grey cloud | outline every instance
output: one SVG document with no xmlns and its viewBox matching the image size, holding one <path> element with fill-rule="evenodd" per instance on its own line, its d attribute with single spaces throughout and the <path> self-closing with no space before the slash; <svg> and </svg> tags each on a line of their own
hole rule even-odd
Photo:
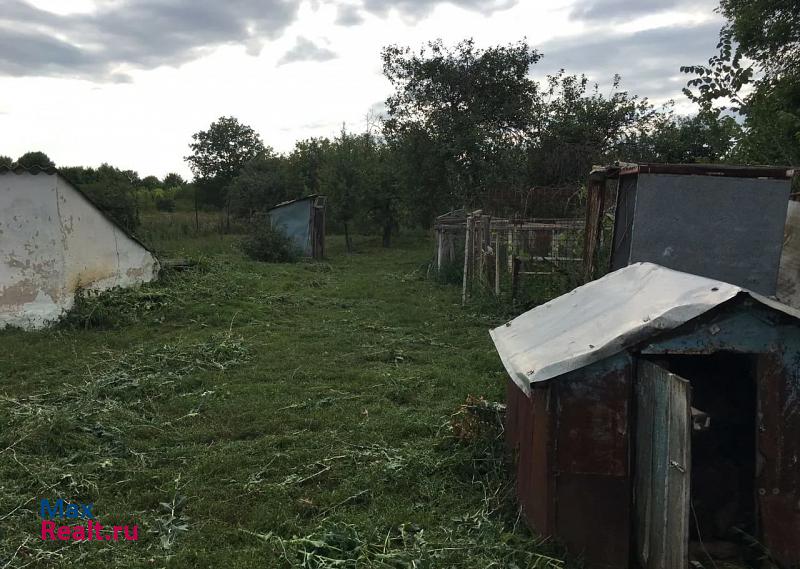
<svg viewBox="0 0 800 569">
<path fill-rule="evenodd" d="M 357 6 L 344 4 L 338 7 L 337 13 L 336 24 L 347 26 L 354 26 L 360 24 L 364 21 L 363 15 Z"/>
<path fill-rule="evenodd" d="M 570 14 L 570 19 L 612 22 L 624 20 L 630 20 L 636 17 L 656 14 L 676 9 L 697 8 L 706 9 L 710 14 L 717 6 L 719 1 L 713 0 L 578 0 L 572 7 Z"/>
<path fill-rule="evenodd" d="M 630 92 L 651 98 L 681 97 L 680 90 L 689 78 L 679 73 L 680 66 L 703 63 L 714 53 L 720 26 L 717 22 L 689 27 L 665 27 L 623 35 L 610 33 L 600 36 L 584 36 L 545 43 L 540 47 L 544 57 L 533 69 L 534 73 L 553 73 L 563 68 L 569 73 L 586 74 L 589 79 L 602 85 L 609 85 L 615 73 L 622 76 L 622 87 Z"/>
<path fill-rule="evenodd" d="M 4 0 L 0 13 L 0 75 L 25 76 L 65 76 L 107 81 L 120 80 L 119 66 L 149 69 L 165 65 L 180 65 L 220 45 L 243 45 L 251 55 L 258 54 L 264 41 L 277 37 L 296 19 L 301 0 L 120 0 L 101 2 L 95 12 L 81 14 L 59 15 L 36 8 L 24 0 Z M 359 9 L 383 16 L 393 8 L 408 17 L 421 18 L 445 0 L 362 0 L 361 4 L 328 0 L 331 4 L 340 5 L 339 24 L 357 25 L 361 16 Z M 486 13 L 513 6 L 518 0 L 448 0 L 453 4 Z M 335 56 L 323 48 L 314 49 L 309 43 L 298 46 L 287 55 L 290 61 L 304 59 L 325 60 Z"/>
<path fill-rule="evenodd" d="M 307 38 L 299 37 L 294 47 L 284 54 L 278 62 L 279 65 L 284 65 L 290 63 L 309 61 L 313 61 L 320 62 L 337 58 L 337 54 L 331 50 L 317 45 Z"/>
<path fill-rule="evenodd" d="M 120 76 L 113 69 L 123 64 L 144 68 L 152 68 L 164 65 L 176 65 L 197 57 L 205 50 L 223 44 L 244 44 L 252 53 L 254 41 L 277 37 L 296 17 L 297 3 L 279 0 L 173 0 L 169 2 L 150 0 L 128 1 L 104 5 L 93 13 L 61 16 L 37 9 L 21 0 L 10 0 L 0 13 L 0 74 L 19 75 L 53 75 L 85 77 L 107 80 L 118 80 Z"/>
<path fill-rule="evenodd" d="M 383 16 L 393 9 L 405 16 L 414 19 L 422 18 L 431 12 L 437 5 L 445 3 L 453 4 L 465 8 L 487 14 L 510 8 L 517 4 L 519 0 L 453 0 L 446 2 L 439 0 L 363 0 L 364 7 L 370 12 Z"/>
</svg>

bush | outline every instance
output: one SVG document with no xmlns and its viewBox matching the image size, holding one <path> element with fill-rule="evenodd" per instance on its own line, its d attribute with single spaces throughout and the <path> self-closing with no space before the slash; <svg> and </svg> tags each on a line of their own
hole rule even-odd
<svg viewBox="0 0 800 569">
<path fill-rule="evenodd" d="M 176 209 L 176 203 L 174 198 L 167 196 L 162 197 L 157 197 L 155 200 L 155 206 L 158 211 L 167 212 L 174 212 Z"/>
<path fill-rule="evenodd" d="M 247 256 L 257 261 L 277 263 L 284 262 L 295 262 L 300 258 L 301 253 L 288 236 L 282 231 L 270 225 L 269 220 L 260 219 L 252 224 L 250 232 L 241 242 L 241 249 Z"/>
</svg>

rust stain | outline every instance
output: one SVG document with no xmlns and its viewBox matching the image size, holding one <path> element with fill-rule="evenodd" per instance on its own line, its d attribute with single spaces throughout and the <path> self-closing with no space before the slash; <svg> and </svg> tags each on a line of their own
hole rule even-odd
<svg viewBox="0 0 800 569">
<path fill-rule="evenodd" d="M 68 273 L 66 277 L 66 291 L 71 294 L 82 288 L 89 288 L 94 284 L 107 279 L 119 277 L 115 264 L 104 264 L 88 268 L 89 267 L 85 267 L 81 270 Z"/>
<path fill-rule="evenodd" d="M 20 307 L 25 304 L 35 300 L 39 291 L 39 287 L 33 282 L 29 280 L 25 280 L 16 284 L 4 287 L 0 291 L 0 305 Z"/>
</svg>

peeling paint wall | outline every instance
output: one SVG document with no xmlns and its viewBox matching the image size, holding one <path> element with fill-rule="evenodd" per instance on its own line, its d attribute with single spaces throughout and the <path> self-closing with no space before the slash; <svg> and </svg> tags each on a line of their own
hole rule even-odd
<svg viewBox="0 0 800 569">
<path fill-rule="evenodd" d="M 118 286 L 130 286 L 153 280 L 157 274 L 158 264 L 153 255 L 103 215 L 79 192 L 58 175 L 19 173 L 0 173 L 0 328 L 11 325 L 29 329 L 42 327 L 57 319 L 72 306 L 77 289 L 104 290 Z"/>
</svg>

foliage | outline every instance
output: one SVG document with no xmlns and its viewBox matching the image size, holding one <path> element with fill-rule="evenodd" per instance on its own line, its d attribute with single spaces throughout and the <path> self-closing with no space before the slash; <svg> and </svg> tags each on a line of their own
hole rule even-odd
<svg viewBox="0 0 800 569">
<path fill-rule="evenodd" d="M 269 153 L 258 134 L 250 127 L 240 123 L 235 117 L 221 117 L 212 123 L 207 130 L 197 132 L 192 136 L 193 142 L 189 145 L 192 153 L 184 159 L 189 163 L 204 202 L 220 207 L 229 205 L 229 186 L 239 174 L 246 163 L 262 153 Z"/>
<path fill-rule="evenodd" d="M 738 161 L 793 164 L 800 162 L 800 30 L 800 4 L 795 0 L 722 0 L 719 11 L 729 20 L 720 32 L 719 53 L 710 58 L 707 65 L 682 66 L 681 71 L 697 76 L 689 82 L 683 92 L 705 110 L 715 108 L 739 114 L 744 118 L 744 129 L 733 154 Z"/>
<path fill-rule="evenodd" d="M 63 167 L 59 169 L 60 173 L 72 183 L 102 210 L 123 227 L 130 231 L 134 231 L 139 225 L 139 210 L 136 198 L 136 187 L 139 182 L 139 176 L 134 172 L 120 170 L 108 164 L 102 164 L 98 169 L 81 167 Z"/>
<path fill-rule="evenodd" d="M 247 219 L 251 219 L 256 212 L 262 212 L 279 203 L 298 196 L 288 194 L 287 175 L 284 161 L 270 151 L 266 150 L 246 163 L 239 174 L 233 181 L 231 187 L 231 209 L 233 213 Z"/>
<path fill-rule="evenodd" d="M 289 195 L 297 196 L 304 195 L 324 193 L 323 171 L 330 152 L 330 141 L 326 138 L 311 138 L 295 142 L 294 148 L 286 158 L 289 190 Z"/>
<path fill-rule="evenodd" d="M 394 92 L 387 100 L 389 117 L 384 123 L 386 139 L 399 145 L 405 136 L 428 137 L 440 150 L 440 162 L 433 167 L 443 167 L 447 174 L 446 200 L 458 203 L 471 202 L 486 188 L 507 183 L 509 171 L 502 166 L 518 149 L 531 130 L 540 98 L 538 86 L 529 76 L 529 68 L 541 58 L 525 41 L 479 50 L 470 38 L 448 48 L 440 41 L 430 42 L 418 52 L 397 46 L 386 47 L 382 52 L 384 74 L 394 87 Z"/>
<path fill-rule="evenodd" d="M 661 113 L 654 117 L 649 128 L 633 135 L 618 147 L 620 157 L 632 161 L 676 163 L 711 163 L 727 161 L 732 157 L 736 143 L 742 136 L 741 127 L 733 117 L 724 115 L 717 109 L 703 109 L 695 116 L 677 116 L 670 112 Z"/>
<path fill-rule="evenodd" d="M 11 167 L 13 164 L 13 160 L 10 156 L 0 155 L 0 167 Z"/>
<path fill-rule="evenodd" d="M 174 198 L 165 194 L 164 196 L 156 197 L 155 200 L 155 206 L 158 211 L 169 212 L 174 212 L 176 209 L 176 203 Z"/>
<path fill-rule="evenodd" d="M 297 261 L 300 257 L 301 253 L 291 239 L 281 228 L 272 226 L 268 218 L 259 216 L 251 225 L 250 233 L 241 240 L 241 250 L 253 260 L 271 263 L 284 263 Z"/>
<path fill-rule="evenodd" d="M 332 226 L 343 230 L 348 251 L 352 251 L 351 229 L 354 218 L 361 213 L 366 195 L 372 190 L 375 177 L 374 167 L 375 141 L 368 134 L 356 135 L 347 132 L 344 125 L 338 138 L 328 145 L 327 158 L 323 164 L 322 171 L 325 182 L 325 192 L 329 199 L 329 215 Z"/>
<path fill-rule="evenodd" d="M 611 95 L 603 95 L 596 84 L 591 89 L 585 76 L 567 75 L 562 71 L 547 78 L 547 88 L 536 119 L 535 134 L 528 150 L 527 165 L 529 182 L 539 185 L 552 185 L 575 184 L 583 181 L 593 164 L 622 159 L 632 159 L 621 152 L 630 139 L 647 130 L 656 113 L 648 101 L 621 89 L 621 77 L 614 76 Z"/>
<path fill-rule="evenodd" d="M 38 151 L 28 151 L 17 159 L 16 164 L 17 164 L 25 168 L 29 168 L 38 167 L 43 169 L 54 168 L 55 164 L 44 152 Z"/>
<path fill-rule="evenodd" d="M 729 22 L 727 29 L 730 29 L 732 37 L 738 42 L 741 53 L 761 67 L 767 81 L 790 75 L 796 76 L 800 69 L 800 4 L 795 0 L 721 0 L 720 11 Z"/>
<path fill-rule="evenodd" d="M 163 182 L 163 186 L 166 188 L 183 187 L 186 183 L 183 177 L 176 173 L 168 173 L 164 178 Z"/>
</svg>

